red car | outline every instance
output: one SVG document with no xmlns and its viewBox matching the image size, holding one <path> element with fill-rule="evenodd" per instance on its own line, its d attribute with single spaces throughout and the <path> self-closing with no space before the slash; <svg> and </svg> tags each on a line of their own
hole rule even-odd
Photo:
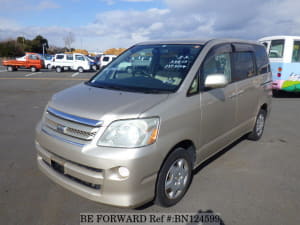
<svg viewBox="0 0 300 225">
<path fill-rule="evenodd" d="M 40 57 L 39 55 L 35 53 L 31 53 L 27 52 L 25 55 L 25 56 L 18 58 L 15 60 L 5 60 L 2 62 L 3 66 L 6 66 L 8 71 L 15 71 L 19 69 L 20 68 L 24 68 L 29 69 L 33 72 L 35 72 L 43 68 L 44 68 L 44 62 Z"/>
</svg>

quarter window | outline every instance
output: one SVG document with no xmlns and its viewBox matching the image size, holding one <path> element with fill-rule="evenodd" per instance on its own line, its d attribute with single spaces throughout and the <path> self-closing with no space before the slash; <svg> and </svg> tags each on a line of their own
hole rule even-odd
<svg viewBox="0 0 300 225">
<path fill-rule="evenodd" d="M 272 58 L 281 58 L 283 57 L 284 45 L 284 40 L 272 40 L 271 43 L 271 45 L 269 53 L 269 57 Z"/>
<path fill-rule="evenodd" d="M 198 73 L 192 82 L 190 87 L 188 91 L 188 96 L 190 96 L 198 93 L 199 89 L 199 76 Z"/>
<path fill-rule="evenodd" d="M 237 52 L 233 53 L 234 72 L 231 79 L 234 81 L 239 81 L 255 75 L 253 57 L 253 53 L 251 52 Z"/>
<path fill-rule="evenodd" d="M 300 62 L 300 41 L 294 41 L 293 51 L 292 62 Z"/>
<path fill-rule="evenodd" d="M 63 59 L 64 57 L 64 55 L 58 55 L 57 54 L 56 59 Z"/>
</svg>

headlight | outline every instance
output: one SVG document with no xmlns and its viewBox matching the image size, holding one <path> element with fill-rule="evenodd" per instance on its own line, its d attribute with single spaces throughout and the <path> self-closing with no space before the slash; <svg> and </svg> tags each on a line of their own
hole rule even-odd
<svg viewBox="0 0 300 225">
<path fill-rule="evenodd" d="M 121 147 L 130 148 L 139 147 L 151 144 L 155 142 L 158 134 L 158 130 L 159 120 L 158 118 L 146 118 L 148 119 L 143 119 L 121 120 L 111 123 L 99 140 L 97 144 L 101 146 L 114 147 Z"/>
</svg>

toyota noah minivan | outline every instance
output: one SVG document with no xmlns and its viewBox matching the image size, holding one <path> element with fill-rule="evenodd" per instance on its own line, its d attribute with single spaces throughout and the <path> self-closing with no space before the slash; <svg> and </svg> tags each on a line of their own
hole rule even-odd
<svg viewBox="0 0 300 225">
<path fill-rule="evenodd" d="M 137 207 L 153 200 L 157 204 L 166 207 L 176 204 L 185 194 L 190 184 L 193 170 L 210 157 L 244 135 L 252 140 L 259 140 L 262 136 L 266 119 L 271 109 L 272 82 L 269 62 L 264 46 L 258 43 L 248 41 L 211 39 L 213 40 L 160 41 L 139 43 L 131 47 L 88 81 L 54 94 L 46 107 L 42 118 L 36 128 L 36 136 L 37 162 L 40 170 L 55 182 L 75 193 L 88 199 L 101 203 L 123 207 Z"/>
</svg>

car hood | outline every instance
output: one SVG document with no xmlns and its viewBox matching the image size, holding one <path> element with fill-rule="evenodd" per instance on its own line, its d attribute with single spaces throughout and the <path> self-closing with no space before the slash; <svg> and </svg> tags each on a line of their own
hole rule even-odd
<svg viewBox="0 0 300 225">
<path fill-rule="evenodd" d="M 168 94 L 148 94 L 105 89 L 93 87 L 83 83 L 56 93 L 49 102 L 49 106 L 57 110 L 80 117 L 96 120 L 103 120 L 104 124 L 102 125 L 106 125 L 112 121 L 118 119 L 138 118 L 140 114 L 146 111 L 156 105 L 162 102 L 168 98 Z"/>
</svg>

